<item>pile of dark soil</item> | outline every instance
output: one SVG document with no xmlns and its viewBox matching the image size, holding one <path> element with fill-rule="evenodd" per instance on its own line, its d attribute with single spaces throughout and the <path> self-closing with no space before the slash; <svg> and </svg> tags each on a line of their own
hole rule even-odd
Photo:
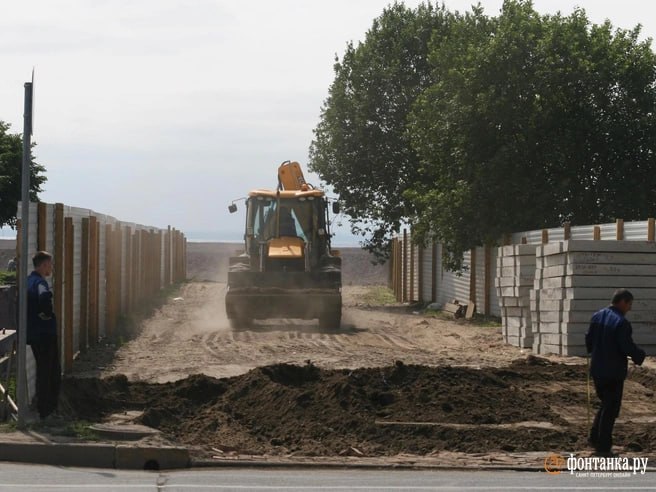
<svg viewBox="0 0 656 492">
<path fill-rule="evenodd" d="M 423 454 L 445 449 L 464 452 L 573 450 L 585 447 L 585 428 L 568 423 L 554 411 L 554 405 L 579 407 L 585 416 L 585 394 L 567 389 L 568 383 L 585 381 L 585 367 L 550 363 L 541 359 L 531 358 L 501 369 L 408 366 L 399 361 L 392 367 L 349 370 L 322 370 L 310 364 L 303 366 L 281 364 L 259 368 L 241 376 L 219 380 L 200 375 L 161 385 L 128 381 L 120 376 L 103 379 L 67 379 L 62 392 L 78 418 L 98 422 L 110 414 L 126 410 L 143 410 L 142 423 L 161 430 L 168 437 L 182 444 L 212 447 L 254 453 L 296 453 L 308 455 L 334 455 L 354 452 L 352 448 L 366 455 L 390 455 L 402 452 Z M 656 432 L 645 425 L 634 427 L 626 437 L 643 449 L 655 449 Z M 532 386 L 557 381 L 563 386 L 558 392 L 533 391 Z M 552 428 L 516 426 L 511 424 L 528 421 L 552 423 Z M 652 374 L 641 383 L 653 389 L 656 379 Z M 429 422 L 437 425 L 416 425 Z"/>
</svg>

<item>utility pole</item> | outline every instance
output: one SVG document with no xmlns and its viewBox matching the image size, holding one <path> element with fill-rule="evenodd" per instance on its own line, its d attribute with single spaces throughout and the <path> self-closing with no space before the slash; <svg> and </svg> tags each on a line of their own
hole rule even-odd
<svg viewBox="0 0 656 492">
<path fill-rule="evenodd" d="M 33 96 L 34 72 L 32 72 L 32 81 L 24 84 L 25 93 L 24 98 L 24 115 L 21 196 L 21 241 L 20 262 L 18 270 L 19 302 L 18 348 L 17 383 L 18 428 L 23 428 L 26 423 L 26 414 L 28 406 L 27 398 L 26 347 L 27 325 L 27 286 L 29 225 L 30 185 L 31 143 L 33 114 Z"/>
</svg>

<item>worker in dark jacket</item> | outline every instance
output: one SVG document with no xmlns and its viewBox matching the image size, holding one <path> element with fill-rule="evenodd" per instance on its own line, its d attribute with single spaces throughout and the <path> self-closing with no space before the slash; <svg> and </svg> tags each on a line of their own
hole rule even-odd
<svg viewBox="0 0 656 492">
<path fill-rule="evenodd" d="M 60 357 L 57 336 L 57 324 L 52 301 L 53 296 L 46 279 L 53 271 L 52 257 L 49 253 L 42 251 L 35 254 L 33 258 L 34 271 L 28 276 L 28 312 L 26 341 L 31 347 L 36 363 L 36 389 L 37 407 L 40 417 L 44 419 L 54 412 L 57 407 L 61 380 Z"/>
<path fill-rule="evenodd" d="M 633 295 L 627 289 L 620 289 L 614 293 L 611 305 L 593 314 L 585 340 L 587 351 L 591 355 L 590 374 L 594 381 L 596 393 L 601 401 L 601 406 L 596 415 L 590 433 L 590 442 L 595 447 L 597 454 L 606 456 L 611 455 L 613 426 L 620 410 L 624 381 L 627 375 L 628 362 L 626 357 L 630 357 L 636 365 L 641 365 L 645 358 L 645 352 L 633 343 L 631 323 L 624 316 L 632 309 Z"/>
</svg>

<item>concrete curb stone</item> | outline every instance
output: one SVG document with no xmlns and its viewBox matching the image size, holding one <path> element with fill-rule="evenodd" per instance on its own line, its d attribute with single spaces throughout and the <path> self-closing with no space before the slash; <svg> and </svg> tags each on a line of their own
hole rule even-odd
<svg viewBox="0 0 656 492">
<path fill-rule="evenodd" d="M 130 469 L 146 469 L 157 470 L 189 468 L 191 464 L 189 449 L 177 447 L 147 447 L 123 445 L 119 444 L 53 443 L 18 442 L 0 442 L 0 461 L 46 464 L 48 465 L 105 468 Z"/>
</svg>

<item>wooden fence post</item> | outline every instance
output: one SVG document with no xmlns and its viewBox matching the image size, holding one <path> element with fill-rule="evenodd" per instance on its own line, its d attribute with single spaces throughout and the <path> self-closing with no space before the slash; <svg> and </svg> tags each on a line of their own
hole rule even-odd
<svg viewBox="0 0 656 492">
<path fill-rule="evenodd" d="M 164 235 L 162 231 L 158 230 L 156 235 L 157 239 L 157 289 L 158 291 L 162 289 L 164 282 L 163 276 L 164 252 L 164 245 L 163 243 L 164 239 Z"/>
<path fill-rule="evenodd" d="M 88 318 L 89 296 L 89 259 L 90 255 L 89 228 L 90 223 L 89 218 L 82 218 L 81 225 L 81 247 L 80 256 L 81 260 L 80 281 L 80 313 L 79 336 L 79 344 L 78 348 L 81 352 L 86 351 L 88 344 Z"/>
<path fill-rule="evenodd" d="M 58 202 L 55 206 L 54 254 L 54 271 L 53 275 L 54 305 L 53 307 L 58 324 L 58 340 L 60 340 L 60 345 L 64 345 L 64 334 L 63 325 L 66 321 L 63 314 L 64 282 L 64 269 L 65 271 L 64 261 L 64 205 Z"/>
<path fill-rule="evenodd" d="M 90 346 L 94 346 L 98 343 L 99 335 L 99 280 L 100 266 L 99 262 L 100 244 L 99 237 L 100 225 L 97 220 L 97 216 L 90 216 L 89 221 L 89 291 L 88 295 L 89 299 L 88 318 L 88 341 Z"/>
<path fill-rule="evenodd" d="M 624 238 L 624 220 L 622 219 L 616 219 L 616 239 L 619 240 L 623 240 Z"/>
<path fill-rule="evenodd" d="M 422 245 L 418 245 L 417 250 L 417 264 L 418 288 L 417 297 L 419 302 L 423 302 L 424 292 L 423 284 L 424 282 L 424 248 Z"/>
<path fill-rule="evenodd" d="M 126 255 L 125 273 L 126 275 L 125 310 L 126 314 L 131 313 L 133 308 L 133 242 L 133 238 L 131 228 L 126 225 L 125 233 L 126 237 L 125 241 Z"/>
<path fill-rule="evenodd" d="M 431 256 L 432 260 L 431 271 L 431 299 L 433 303 L 437 301 L 437 263 L 438 258 L 437 255 L 437 251 L 438 245 L 434 238 L 432 244 L 432 252 Z"/>
<path fill-rule="evenodd" d="M 115 299 L 114 292 L 116 288 L 116 283 L 114 265 L 113 263 L 114 245 L 112 229 L 112 224 L 105 224 L 105 266 L 106 286 L 105 325 L 107 337 L 112 337 L 116 326 L 116 322 L 114 300 Z"/>
<path fill-rule="evenodd" d="M 182 274 L 182 281 L 186 281 L 187 279 L 187 239 L 183 232 L 182 237 L 183 245 L 182 266 L 183 267 Z"/>
<path fill-rule="evenodd" d="M 146 274 L 148 257 L 146 236 L 146 231 L 142 229 L 140 232 L 140 257 L 139 290 L 139 294 L 140 302 L 142 302 L 146 295 L 146 290 L 147 280 Z"/>
<path fill-rule="evenodd" d="M 64 347 L 64 372 L 69 374 L 72 370 L 74 351 L 74 270 L 74 229 L 73 220 L 70 216 L 65 219 L 64 275 L 65 280 L 64 309 L 65 315 L 64 339 L 62 340 Z"/>
<path fill-rule="evenodd" d="M 139 303 L 140 299 L 139 295 L 140 291 L 139 284 L 140 275 L 141 243 L 140 241 L 141 237 L 139 229 L 135 229 L 132 240 L 132 263 L 133 261 L 132 270 L 132 310 L 134 312 Z"/>
<path fill-rule="evenodd" d="M 155 274 L 156 254 L 156 236 L 155 231 L 151 229 L 149 232 L 149 270 L 148 274 L 149 280 L 149 288 L 148 290 L 149 296 L 151 299 L 156 290 Z"/>
<path fill-rule="evenodd" d="M 183 244 L 182 235 L 181 231 L 177 231 L 177 244 L 178 266 L 178 273 L 177 278 L 178 282 L 181 282 L 183 278 L 183 263 L 182 259 L 183 253 Z"/>
<path fill-rule="evenodd" d="M 600 226 L 594 226 L 593 229 L 593 240 L 600 240 L 601 238 L 601 230 Z"/>
<path fill-rule="evenodd" d="M 177 265 L 178 267 L 177 258 L 177 236 L 175 228 L 171 228 L 171 275 L 172 283 L 177 283 L 178 279 L 177 272 Z"/>
<path fill-rule="evenodd" d="M 393 237 L 390 241 L 390 256 L 388 262 L 388 285 L 396 295 L 395 289 L 394 278 L 394 265 L 395 245 L 395 241 Z"/>
<path fill-rule="evenodd" d="M 472 302 L 476 303 L 476 262 L 477 261 L 476 254 L 476 248 L 472 248 L 470 252 L 470 277 L 469 294 L 469 298 Z"/>
<path fill-rule="evenodd" d="M 410 254 L 409 281 L 410 287 L 409 298 L 409 302 L 415 302 L 415 278 L 416 280 L 415 271 L 416 258 L 415 253 L 415 246 L 413 242 L 412 235 L 412 228 L 409 246 Z"/>
<path fill-rule="evenodd" d="M 117 326 L 118 328 L 118 319 L 121 314 L 123 314 L 122 302 L 123 296 L 123 281 L 122 268 L 123 246 L 123 230 L 120 224 L 117 223 L 113 232 L 114 238 L 114 267 L 116 283 L 116 288 L 114 294 L 115 297 L 114 302 L 116 312 Z"/>
<path fill-rule="evenodd" d="M 542 245 L 543 244 L 547 244 L 549 241 L 549 233 L 547 229 L 542 229 L 541 236 Z"/>
<path fill-rule="evenodd" d="M 571 223 L 569 222 L 565 222 L 563 225 L 563 234 L 564 240 L 570 240 L 571 238 Z"/>
<path fill-rule="evenodd" d="M 167 286 L 171 285 L 171 226 L 168 226 L 164 235 L 165 238 L 164 243 L 164 281 Z"/>
<path fill-rule="evenodd" d="M 648 219 L 647 228 L 647 240 L 650 241 L 654 241 L 655 239 L 655 234 L 656 230 L 655 225 L 656 220 L 654 218 L 650 218 Z"/>
<path fill-rule="evenodd" d="M 37 248 L 40 251 L 45 251 L 47 248 L 47 205 L 40 201 L 37 205 Z"/>
<path fill-rule="evenodd" d="M 156 291 L 156 271 L 157 251 L 157 247 L 156 240 L 157 236 L 155 231 L 151 230 L 149 234 L 150 252 L 150 260 L 149 281 L 150 285 L 149 292 L 149 296 L 152 298 Z"/>
<path fill-rule="evenodd" d="M 408 298 L 408 270 L 407 266 L 408 260 L 408 242 L 407 231 L 408 230 L 404 229 L 403 234 L 403 251 L 402 255 L 403 267 L 402 273 L 403 277 L 403 283 L 402 302 L 407 302 Z"/>
<path fill-rule="evenodd" d="M 487 317 L 491 315 L 490 296 L 491 289 L 493 288 L 492 283 L 492 277 L 491 252 L 491 248 L 488 244 L 485 247 L 485 257 L 484 264 L 485 262 L 484 273 L 485 276 L 484 281 L 485 305 L 484 309 L 484 313 Z"/>
<path fill-rule="evenodd" d="M 397 260 L 396 265 L 397 273 L 397 297 L 398 302 L 403 302 L 403 292 L 404 286 L 403 274 L 404 270 L 403 259 L 403 245 L 402 240 L 400 237 L 397 241 Z"/>
</svg>

